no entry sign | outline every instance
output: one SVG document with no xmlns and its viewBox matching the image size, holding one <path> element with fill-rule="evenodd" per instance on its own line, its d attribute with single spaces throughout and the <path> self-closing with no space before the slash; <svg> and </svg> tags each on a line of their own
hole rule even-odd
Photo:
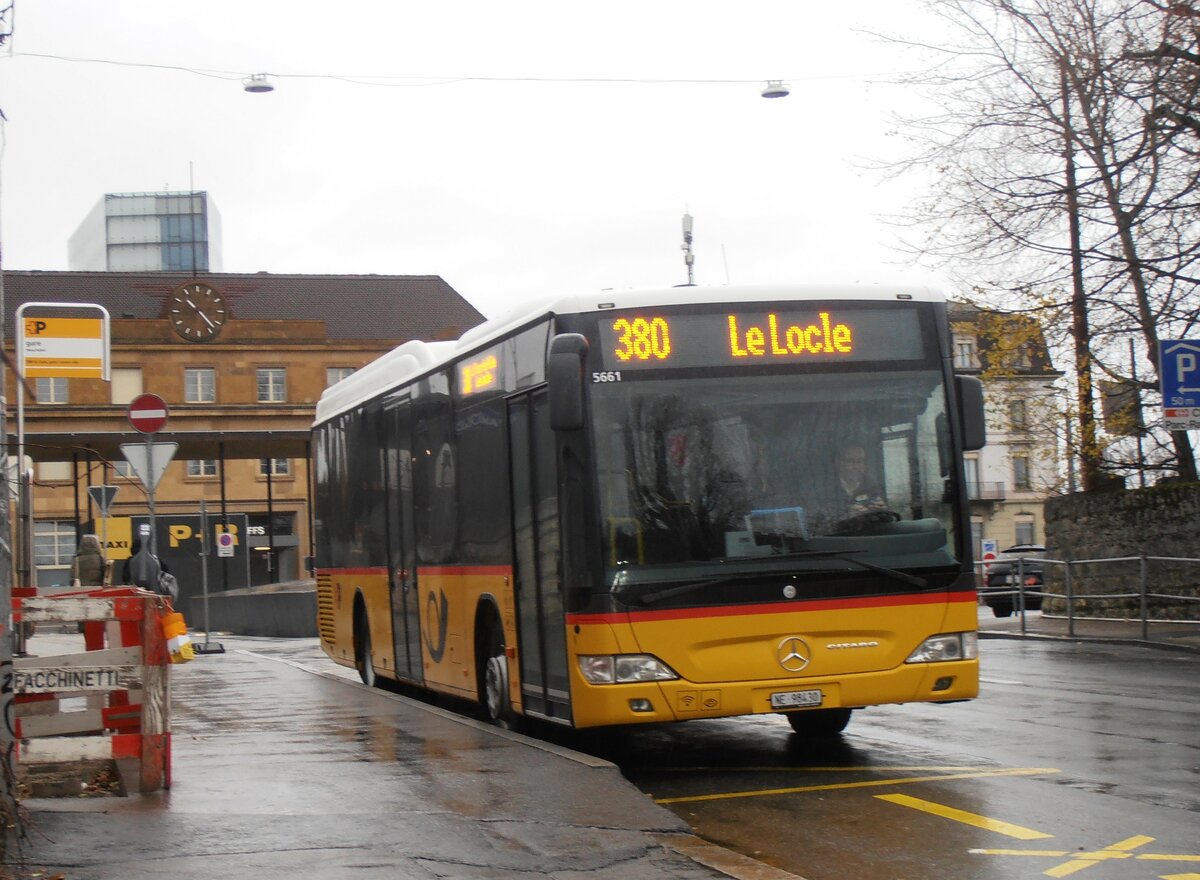
<svg viewBox="0 0 1200 880">
<path fill-rule="evenodd" d="M 141 433 L 152 434 L 161 430 L 167 422 L 168 412 L 167 406 L 161 397 L 152 393 L 145 393 L 137 396 L 128 406 L 128 419 L 132 427 Z"/>
</svg>

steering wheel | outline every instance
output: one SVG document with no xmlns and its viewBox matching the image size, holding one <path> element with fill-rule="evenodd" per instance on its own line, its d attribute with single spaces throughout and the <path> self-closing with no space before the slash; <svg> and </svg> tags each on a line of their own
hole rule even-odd
<svg viewBox="0 0 1200 880">
<path fill-rule="evenodd" d="M 902 520 L 902 515 L 895 511 L 883 508 L 869 510 L 854 514 L 836 523 L 831 531 L 831 535 L 850 535 L 862 533 L 875 527 Z"/>
</svg>

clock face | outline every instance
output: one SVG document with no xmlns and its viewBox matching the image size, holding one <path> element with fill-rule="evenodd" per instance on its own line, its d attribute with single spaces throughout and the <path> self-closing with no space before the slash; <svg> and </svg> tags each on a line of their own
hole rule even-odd
<svg viewBox="0 0 1200 880">
<path fill-rule="evenodd" d="M 220 332 L 228 317 L 224 297 L 212 287 L 202 282 L 193 281 L 182 285 L 173 292 L 169 304 L 169 318 L 174 329 L 183 339 L 196 342 L 210 340 Z"/>
</svg>

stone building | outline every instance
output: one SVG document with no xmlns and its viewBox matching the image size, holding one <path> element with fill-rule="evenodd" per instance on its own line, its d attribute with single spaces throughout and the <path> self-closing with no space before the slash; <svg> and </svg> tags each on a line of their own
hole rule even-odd
<svg viewBox="0 0 1200 880">
<path fill-rule="evenodd" d="M 202 574 L 216 591 L 305 577 L 305 559 L 311 552 L 311 510 L 309 506 L 309 426 L 323 389 L 406 340 L 456 338 L 484 317 L 438 276 L 337 276 L 315 275 L 5 271 L 5 343 L 11 366 L 15 340 L 14 315 L 23 304 L 26 319 L 39 313 L 70 316 L 72 312 L 27 305 L 33 303 L 89 303 L 104 307 L 111 318 L 111 379 L 36 378 L 21 385 L 7 366 L 9 453 L 17 451 L 17 394 L 24 394 L 24 435 L 27 466 L 32 468 L 33 571 L 20 560 L 18 579 L 41 586 L 68 583 L 71 559 L 82 533 L 105 529 L 112 559 L 127 557 L 133 530 L 147 518 L 149 496 L 122 453 L 121 444 L 142 444 L 149 438 L 135 431 L 128 420 L 129 401 L 149 391 L 167 402 L 168 422 L 152 441 L 179 445 L 154 494 L 158 552 L 192 594 Z M 201 501 L 209 518 L 238 533 L 236 557 L 199 559 Z M 101 520 L 91 487 L 117 486 L 108 519 Z"/>
<path fill-rule="evenodd" d="M 1061 393 L 1051 385 L 1064 374 L 1053 367 L 1041 326 L 1027 316 L 983 309 L 964 303 L 951 303 L 949 309 L 953 340 L 954 370 L 977 376 L 984 382 L 987 425 L 987 444 L 982 450 L 966 454 L 964 464 L 970 497 L 971 521 L 976 557 L 981 558 L 983 541 L 993 539 L 1001 550 L 1015 544 L 1045 544 L 1045 500 L 1061 490 L 1061 439 L 1059 431 L 1064 422 L 1059 403 Z"/>
</svg>

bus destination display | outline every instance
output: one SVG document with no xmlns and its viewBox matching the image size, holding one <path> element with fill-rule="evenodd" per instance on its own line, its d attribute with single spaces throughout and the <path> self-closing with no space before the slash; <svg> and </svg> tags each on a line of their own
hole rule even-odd
<svg viewBox="0 0 1200 880">
<path fill-rule="evenodd" d="M 848 361 L 921 359 L 924 355 L 917 312 L 912 309 L 840 309 L 833 305 L 815 305 L 804 311 L 791 307 L 707 314 L 637 311 L 600 317 L 600 336 L 605 368 L 614 370 L 648 368 L 681 368 L 740 365 L 770 365 Z"/>
</svg>

